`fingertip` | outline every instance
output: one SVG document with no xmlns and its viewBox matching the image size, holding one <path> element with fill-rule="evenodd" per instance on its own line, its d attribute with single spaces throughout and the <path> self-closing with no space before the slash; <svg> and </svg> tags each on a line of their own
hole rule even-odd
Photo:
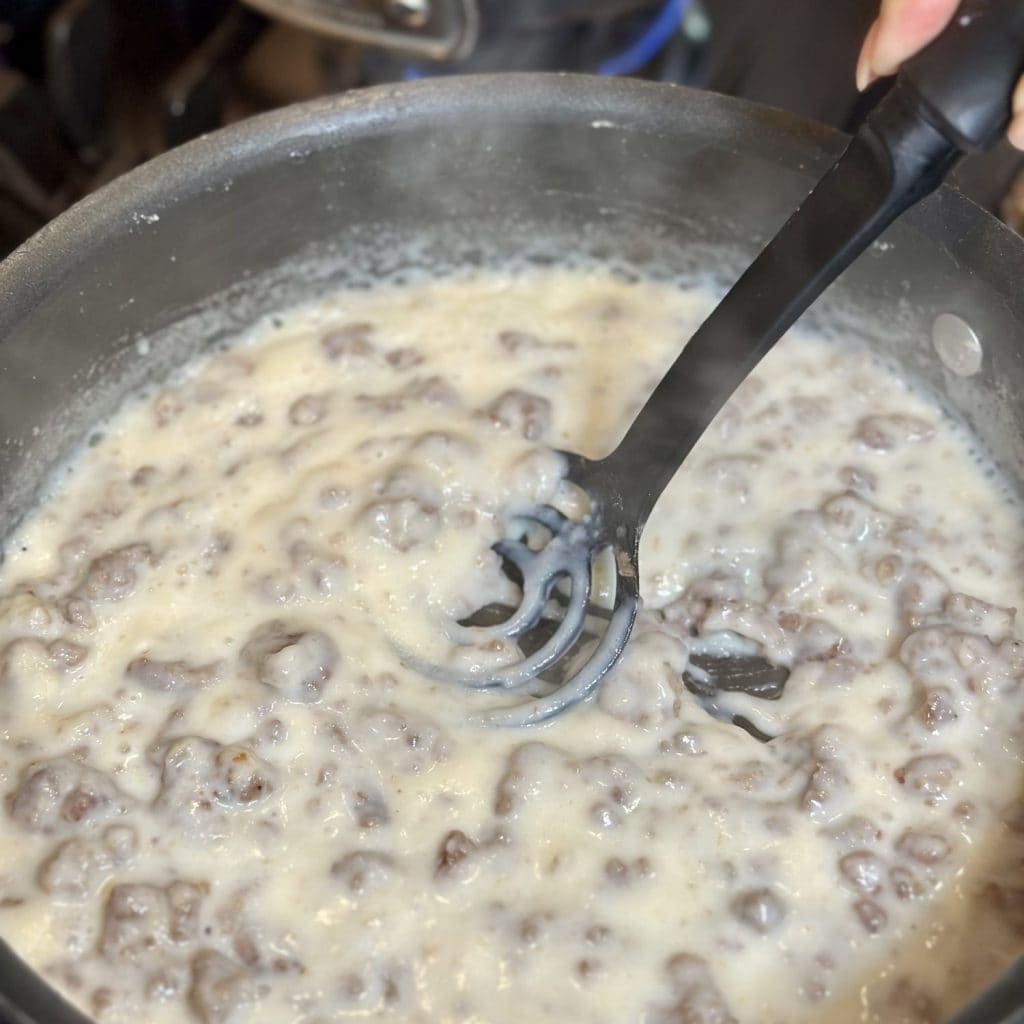
<svg viewBox="0 0 1024 1024">
<path fill-rule="evenodd" d="M 873 60 L 876 40 L 879 27 L 879 22 L 877 18 L 872 24 L 865 37 L 858 59 L 855 72 L 855 78 L 857 89 L 862 92 L 878 77 L 873 70 Z"/>
<path fill-rule="evenodd" d="M 1012 146 L 1020 150 L 1024 151 L 1024 113 L 1018 113 L 1011 123 L 1007 133 L 1007 137 Z"/>
<path fill-rule="evenodd" d="M 1024 114 L 1024 75 L 1018 81 L 1012 99 L 1012 108 L 1014 115 Z"/>
<path fill-rule="evenodd" d="M 859 92 L 863 92 L 873 84 L 879 77 L 870 67 L 866 62 L 858 63 L 856 74 L 856 86 Z"/>
<path fill-rule="evenodd" d="M 1007 132 L 1007 138 L 1016 149 L 1024 150 L 1024 75 L 1018 81 L 1012 99 L 1013 118 Z"/>
</svg>

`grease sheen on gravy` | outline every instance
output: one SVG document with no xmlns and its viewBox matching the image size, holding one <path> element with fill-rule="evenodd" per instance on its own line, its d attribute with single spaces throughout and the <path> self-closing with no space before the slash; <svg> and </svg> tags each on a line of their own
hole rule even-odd
<svg viewBox="0 0 1024 1024">
<path fill-rule="evenodd" d="M 442 625 L 508 592 L 492 547 L 513 504 L 557 499 L 562 465 L 553 449 L 608 451 L 711 302 L 704 293 L 593 269 L 490 273 L 338 294 L 270 323 L 121 414 L 9 542 L 0 580 L 0 790 L 0 935 L 84 1011 L 103 1024 L 332 1024 L 336 1022 L 679 1024 L 939 1021 L 986 984 L 1024 947 L 1022 766 L 1021 515 L 961 429 L 859 347 L 792 332 L 724 410 L 659 503 L 641 549 L 645 607 L 626 655 L 594 701 L 532 732 L 477 729 L 466 714 L 491 699 L 420 678 L 395 656 L 396 640 L 443 660 L 476 656 L 447 646 Z M 768 744 L 709 714 L 680 683 L 689 648 L 722 630 L 746 638 L 792 671 L 781 701 L 732 696 L 729 707 L 774 737 Z"/>
</svg>

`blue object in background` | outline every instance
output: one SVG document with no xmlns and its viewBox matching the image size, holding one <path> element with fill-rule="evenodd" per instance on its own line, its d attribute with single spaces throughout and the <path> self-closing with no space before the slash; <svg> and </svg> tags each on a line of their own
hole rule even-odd
<svg viewBox="0 0 1024 1024">
<path fill-rule="evenodd" d="M 615 76 L 636 74 L 642 71 L 658 57 L 673 38 L 680 30 L 683 19 L 693 0 L 665 0 L 661 8 L 635 41 L 624 50 L 604 60 L 596 69 L 596 73 L 603 76 Z M 407 65 L 399 72 L 402 81 L 413 81 L 459 70 L 454 66 L 448 66 L 441 70 L 426 69 L 422 66 Z"/>
<path fill-rule="evenodd" d="M 603 62 L 597 70 L 598 75 L 608 76 L 629 75 L 638 73 L 655 59 L 679 30 L 690 0 L 667 0 L 660 12 L 642 35 L 627 49 Z"/>
</svg>

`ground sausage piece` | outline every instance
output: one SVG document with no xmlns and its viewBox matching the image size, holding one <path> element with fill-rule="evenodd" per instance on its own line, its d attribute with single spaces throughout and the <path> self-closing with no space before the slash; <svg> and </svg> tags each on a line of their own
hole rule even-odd
<svg viewBox="0 0 1024 1024">
<path fill-rule="evenodd" d="M 957 758 L 948 754 L 932 754 L 913 758 L 895 771 L 896 781 L 918 793 L 930 803 L 945 799 L 955 782 L 955 775 L 961 764 Z"/>
<path fill-rule="evenodd" d="M 550 426 L 551 408 L 547 399 L 519 390 L 509 390 L 499 396 L 485 410 L 492 423 L 499 428 L 517 433 L 528 440 L 535 441 L 545 436 Z"/>
<path fill-rule="evenodd" d="M 509 354 L 514 354 L 520 351 L 529 351 L 536 352 L 558 350 L 572 350 L 577 347 L 573 342 L 563 340 L 555 341 L 543 339 L 532 333 L 516 330 L 502 330 L 498 336 L 499 343 Z"/>
<path fill-rule="evenodd" d="M 441 520 L 437 507 L 419 497 L 407 496 L 385 499 L 371 504 L 364 509 L 361 517 L 369 526 L 369 532 L 377 540 L 400 552 L 407 552 L 418 546 L 427 544 L 435 538 L 441 527 Z"/>
<path fill-rule="evenodd" d="M 386 363 L 393 369 L 400 372 L 416 367 L 424 362 L 424 356 L 413 347 L 404 346 L 387 351 L 385 358 Z"/>
<path fill-rule="evenodd" d="M 506 769 L 497 784 L 494 807 L 496 814 L 503 816 L 515 813 L 544 792 L 546 779 L 557 779 L 564 770 L 566 755 L 559 749 L 541 742 L 528 742 L 514 749 L 509 757 Z"/>
<path fill-rule="evenodd" d="M 947 857 L 951 848 L 949 843 L 942 835 L 911 830 L 907 830 L 896 840 L 896 850 L 903 855 L 922 864 L 930 865 L 938 863 Z"/>
<path fill-rule="evenodd" d="M 810 773 L 807 784 L 800 798 L 800 806 L 812 820 L 819 821 L 827 820 L 831 817 L 840 792 L 848 786 L 848 780 L 839 767 L 838 762 L 831 759 L 825 759 L 815 764 Z"/>
<path fill-rule="evenodd" d="M 876 842 L 882 838 L 882 832 L 874 822 L 862 816 L 854 816 L 843 819 L 825 833 L 837 842 L 841 848 L 848 850 L 854 850 L 867 844 Z"/>
<path fill-rule="evenodd" d="M 871 936 L 881 932 L 887 923 L 887 916 L 884 910 L 875 902 L 869 899 L 860 899 L 854 903 L 854 910 L 863 927 Z"/>
<path fill-rule="evenodd" d="M 509 756 L 506 769 L 497 784 L 494 808 L 499 816 L 526 814 L 531 805 L 544 800 L 564 800 L 566 793 L 574 791 L 572 801 L 588 808 L 588 819 L 591 825 L 605 830 L 620 826 L 639 806 L 642 775 L 637 765 L 628 758 L 618 755 L 600 755 L 577 761 L 559 748 L 540 742 L 529 742 L 516 747 Z"/>
<path fill-rule="evenodd" d="M 327 413 L 329 405 L 329 395 L 321 394 L 305 394 L 293 402 L 288 411 L 289 422 L 297 426 L 310 426 L 320 422 Z"/>
<path fill-rule="evenodd" d="M 333 640 L 321 631 L 308 629 L 297 623 L 274 618 L 253 630 L 241 651 L 240 660 L 243 669 L 255 676 L 260 682 L 276 690 L 287 700 L 298 703 L 315 703 L 321 699 L 324 684 L 333 676 L 339 659 L 339 651 Z"/>
<path fill-rule="evenodd" d="M 367 708 L 360 714 L 356 724 L 355 737 L 357 743 L 377 765 L 402 774 L 425 774 L 448 758 L 451 748 L 451 739 L 437 724 L 425 718 L 381 708 Z"/>
<path fill-rule="evenodd" d="M 649 630 L 634 636 L 622 659 L 609 675 L 599 691 L 597 701 L 600 708 L 608 714 L 643 729 L 655 728 L 677 717 L 681 705 L 682 675 L 687 663 L 687 649 L 682 640 L 659 630 Z"/>
<path fill-rule="evenodd" d="M 364 961 L 358 968 L 342 976 L 339 994 L 344 1003 L 361 1018 L 374 1019 L 389 1016 L 398 1020 L 411 1019 L 408 1013 L 395 1016 L 395 1011 L 401 1009 L 407 1001 L 407 995 L 413 983 L 408 966 L 387 958 L 374 957 Z"/>
<path fill-rule="evenodd" d="M 655 1018 L 658 1024 L 737 1024 L 705 960 L 692 954 L 680 953 L 673 956 L 666 965 L 666 970 L 675 1000 L 674 1005 Z"/>
<path fill-rule="evenodd" d="M 821 508 L 821 520 L 826 533 L 833 539 L 844 545 L 854 545 L 862 543 L 870 538 L 879 536 L 891 520 L 874 506 L 856 494 L 849 492 L 828 499 Z"/>
<path fill-rule="evenodd" d="M 889 451 L 906 444 L 928 440 L 935 434 L 934 426 L 926 421 L 917 417 L 899 414 L 865 416 L 857 424 L 854 437 L 867 447 L 877 451 Z"/>
<path fill-rule="evenodd" d="M 978 598 L 958 592 L 948 595 L 943 608 L 943 614 L 950 624 L 958 629 L 982 635 L 994 643 L 1002 642 L 1010 635 L 1015 621 L 1016 609 L 1000 607 L 986 602 Z"/>
<path fill-rule="evenodd" d="M 949 588 L 945 580 L 927 564 L 915 561 L 903 576 L 897 594 L 898 603 L 909 624 L 916 628 L 923 624 L 925 620 L 938 615 L 948 600 Z M 901 658 L 907 665 L 907 660 L 901 651 Z"/>
<path fill-rule="evenodd" d="M 437 375 L 424 378 L 416 378 L 407 385 L 401 393 L 403 397 L 430 404 L 444 406 L 454 406 L 460 404 L 460 396 L 444 377 Z"/>
<path fill-rule="evenodd" d="M 479 845 L 460 830 L 452 830 L 442 839 L 438 852 L 435 870 L 435 878 L 447 878 L 467 882 L 475 873 L 475 868 L 472 862 L 473 856 L 477 851 Z"/>
<path fill-rule="evenodd" d="M 839 862 L 839 867 L 842 875 L 855 889 L 868 894 L 878 892 L 881 888 L 885 870 L 885 865 L 877 856 L 868 851 L 859 850 L 842 857 Z"/>
<path fill-rule="evenodd" d="M 152 563 L 153 558 L 150 546 L 143 544 L 134 544 L 107 553 L 95 559 L 90 565 L 83 579 L 75 591 L 75 596 L 91 602 L 115 602 L 123 600 L 134 593 L 138 577 L 137 570 L 139 566 Z"/>
<path fill-rule="evenodd" d="M 730 904 L 730 909 L 734 917 L 747 927 L 761 934 L 765 934 L 777 928 L 785 918 L 787 911 L 786 906 L 780 898 L 768 888 L 761 888 L 738 894 Z"/>
<path fill-rule="evenodd" d="M 329 360 L 352 365 L 368 364 L 374 362 L 379 356 L 377 348 L 370 339 L 374 331 L 374 325 L 366 322 L 355 322 L 338 327 L 324 334 L 320 341 L 322 349 Z"/>
<path fill-rule="evenodd" d="M 144 656 L 132 660 L 126 668 L 126 676 L 132 681 L 137 683 L 145 689 L 159 692 L 183 694 L 209 686 L 215 681 L 219 667 L 219 662 L 195 667 L 182 660 L 169 661 L 152 659 Z"/>
<path fill-rule="evenodd" d="M 630 862 L 624 861 L 620 858 L 616 857 L 608 859 L 604 866 L 604 874 L 608 881 L 617 886 L 622 887 L 653 877 L 654 871 L 650 861 L 647 857 L 639 857 Z"/>
<path fill-rule="evenodd" d="M 845 637 L 831 624 L 821 620 L 811 618 L 802 620 L 794 638 L 794 657 L 797 662 L 810 661 L 827 661 L 848 653 L 849 644 Z"/>
<path fill-rule="evenodd" d="M 678 598 L 660 611 L 663 619 L 685 633 L 695 633 L 703 624 L 709 613 L 714 609 L 740 600 L 744 589 L 742 580 L 731 576 L 710 576 L 695 581 L 689 588 L 685 595 Z"/>
<path fill-rule="evenodd" d="M 851 491 L 866 493 L 874 491 L 877 485 L 877 476 L 869 470 L 861 466 L 848 465 L 840 468 L 838 475 L 840 482 Z"/>
<path fill-rule="evenodd" d="M 238 1019 L 238 1012 L 258 998 L 258 991 L 254 980 L 246 969 L 221 953 L 207 949 L 199 952 L 193 960 L 191 970 L 191 985 L 188 996 L 189 1005 L 203 1024 L 229 1024 Z"/>
<path fill-rule="evenodd" d="M 703 737 L 698 729 L 694 728 L 676 731 L 670 738 L 660 741 L 659 748 L 660 752 L 682 755 L 689 757 L 698 757 L 706 754 Z"/>
<path fill-rule="evenodd" d="M 598 798 L 590 808 L 590 820 L 602 828 L 618 827 L 640 804 L 640 783 L 641 774 L 635 763 L 623 756 L 610 754 L 596 756 L 580 761 L 569 761 L 568 766 L 585 786 Z"/>
<path fill-rule="evenodd" d="M 390 812 L 384 797 L 381 793 L 363 788 L 354 790 L 348 800 L 353 814 L 360 828 L 369 829 L 378 828 L 387 824 L 390 820 Z"/>
<path fill-rule="evenodd" d="M 96 620 L 90 604 L 82 598 L 70 597 L 60 604 L 62 614 L 68 623 L 81 629 L 88 630 L 94 629 L 96 625 Z"/>
<path fill-rule="evenodd" d="M 897 866 L 890 869 L 889 876 L 890 883 L 898 899 L 905 901 L 916 899 L 923 895 L 925 889 L 913 872 L 906 868 Z"/>
<path fill-rule="evenodd" d="M 8 810 L 14 820 L 31 832 L 52 833 L 127 813 L 134 802 L 119 790 L 108 776 L 69 757 L 62 757 L 29 765 L 24 771 L 19 786 L 8 798 Z"/>
<path fill-rule="evenodd" d="M 73 669 L 81 665 L 88 655 L 89 649 L 83 645 L 62 639 L 51 642 L 47 647 L 47 651 L 53 661 L 61 667 L 67 669 Z"/>
<path fill-rule="evenodd" d="M 197 936 L 203 888 L 193 882 L 175 881 L 164 887 L 146 884 L 120 884 L 111 889 L 105 910 L 99 944 L 100 951 L 108 959 L 135 963 L 156 958 L 186 948 Z"/>
<path fill-rule="evenodd" d="M 137 837 L 134 829 L 115 825 L 107 828 L 101 837 L 88 838 L 74 837 L 60 844 L 40 866 L 37 877 L 40 887 L 58 899 L 76 902 L 81 901 L 94 894 L 99 887 L 116 867 L 123 865 L 134 857 L 137 847 Z"/>
<path fill-rule="evenodd" d="M 957 720 L 958 716 L 953 700 L 951 691 L 945 687 L 936 687 L 926 691 L 917 713 L 920 721 L 930 732 L 936 732 L 945 725 Z"/>
<path fill-rule="evenodd" d="M 361 850 L 347 854 L 332 865 L 330 870 L 331 876 L 343 882 L 350 892 L 357 895 L 362 895 L 385 888 L 397 875 L 397 867 L 393 858 L 388 854 L 376 851 Z"/>
<path fill-rule="evenodd" d="M 225 746 L 203 737 L 189 736 L 172 741 L 164 753 L 161 786 L 154 807 L 180 824 L 188 826 L 193 835 L 217 835 L 226 832 L 225 812 L 235 812 L 256 807 L 272 793 L 276 786 L 276 770 L 245 747 L 235 745 Z"/>
<path fill-rule="evenodd" d="M 360 403 L 375 410 L 381 415 L 392 415 L 402 411 L 411 402 L 439 406 L 455 406 L 459 404 L 459 395 L 444 378 L 435 375 L 423 378 L 417 377 L 395 391 L 378 394 L 362 394 L 357 396 Z"/>
</svg>

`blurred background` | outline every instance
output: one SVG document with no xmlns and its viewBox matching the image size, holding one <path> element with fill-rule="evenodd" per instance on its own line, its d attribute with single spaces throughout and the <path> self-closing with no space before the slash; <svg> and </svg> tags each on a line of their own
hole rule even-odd
<svg viewBox="0 0 1024 1024">
<path fill-rule="evenodd" d="M 710 89 L 780 107 L 845 130 L 853 129 L 885 84 L 860 98 L 853 85 L 854 63 L 865 32 L 877 12 L 878 0 L 331 0 L 0 0 L 0 256 L 4 255 L 75 200 L 143 160 L 215 127 L 291 102 L 378 83 L 447 74 L 497 70 L 560 70 L 634 76 Z M 958 187 L 1020 231 L 1024 226 L 1024 180 L 1021 157 L 1005 145 L 987 155 L 969 158 L 958 172 Z"/>
</svg>

